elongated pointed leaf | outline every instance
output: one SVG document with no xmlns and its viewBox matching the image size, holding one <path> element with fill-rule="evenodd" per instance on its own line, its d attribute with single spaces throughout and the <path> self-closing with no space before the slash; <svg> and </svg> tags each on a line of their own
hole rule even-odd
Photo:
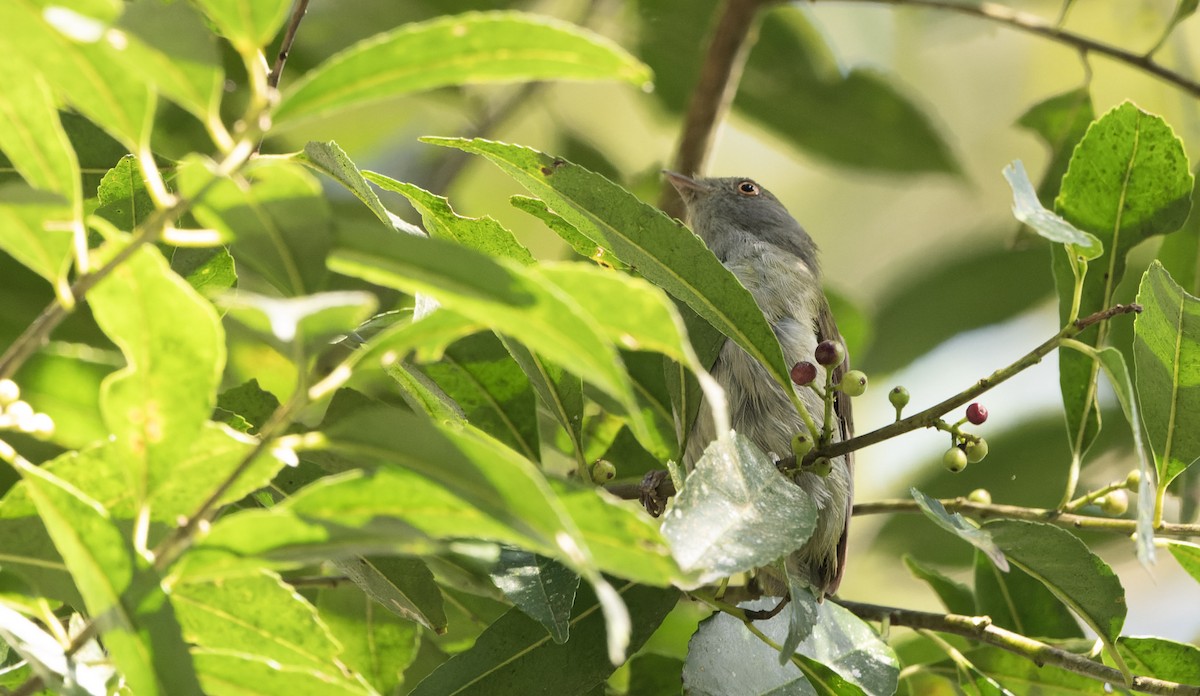
<svg viewBox="0 0 1200 696">
<path fill-rule="evenodd" d="M 555 643 L 565 643 L 569 637 L 571 611 L 579 584 L 579 577 L 564 566 L 550 559 L 517 549 L 505 548 L 501 550 L 500 561 L 489 571 L 493 581 L 506 597 L 531 618 L 543 625 Z"/>
<path fill-rule="evenodd" d="M 214 308 L 168 268 L 160 253 L 152 247 L 143 247 L 92 290 L 88 298 L 97 321 L 126 357 L 128 366 L 108 377 L 103 386 L 101 406 L 106 424 L 128 456 L 126 467 L 128 487 L 141 502 L 169 479 L 179 459 L 187 453 L 215 405 L 216 393 L 225 358 L 223 334 Z"/>
<path fill-rule="evenodd" d="M 959 513 L 949 513 L 939 501 L 924 494 L 914 487 L 910 489 L 911 495 L 928 518 L 940 527 L 956 535 L 981 551 L 1003 572 L 1008 571 L 1008 564 L 1002 552 L 991 538 L 990 534 L 965 518 Z"/>
<path fill-rule="evenodd" d="M 607 254 L 590 239 L 582 234 L 569 222 L 549 208 L 545 202 L 540 199 L 518 195 L 510 197 L 510 205 L 539 219 L 584 258 L 588 258 L 605 267 L 627 270 L 629 266 L 610 254 Z"/>
<path fill-rule="evenodd" d="M 89 611 L 98 621 L 103 616 L 102 633 L 107 648 L 128 684 L 140 694 L 201 694 L 190 659 L 172 614 L 155 582 L 151 582 L 147 571 L 138 572 L 133 549 L 100 505 L 48 472 L 26 464 L 17 463 L 30 497 L 82 595 Z"/>
<path fill-rule="evenodd" d="M 584 415 L 583 382 L 579 375 L 566 371 L 560 366 L 546 360 L 517 341 L 501 337 L 505 347 L 525 375 L 544 409 L 566 434 L 569 440 L 568 454 L 574 457 L 579 473 L 583 475 L 585 468 L 589 463 L 586 455 L 583 434 Z M 540 432 L 544 440 L 552 442 L 552 434 Z"/>
<path fill-rule="evenodd" d="M 1056 211 L 1072 225 L 1099 238 L 1105 253 L 1089 263 L 1080 300 L 1079 317 L 1110 307 L 1115 301 L 1115 290 L 1124 273 L 1126 257 L 1130 249 L 1151 236 L 1172 232 L 1182 226 L 1189 213 L 1193 180 L 1181 141 L 1162 119 L 1126 102 L 1094 121 L 1075 150 L 1055 205 Z M 1069 352 L 1060 355 L 1060 385 L 1067 417 L 1068 435 L 1076 459 L 1081 458 L 1093 441 L 1099 426 L 1096 404 L 1096 377 L 1100 366 L 1089 357 Z M 1054 264 L 1061 320 L 1067 321 L 1073 303 L 1074 277 L 1067 254 L 1055 250 Z M 1109 328 L 1103 322 L 1084 331 L 1077 339 L 1094 346 L 1101 346 Z"/>
<path fill-rule="evenodd" d="M 516 238 L 512 233 L 491 217 L 471 218 L 458 215 L 450 206 L 446 198 L 429 193 L 414 185 L 398 181 L 377 173 L 368 171 L 363 174 L 366 179 L 386 190 L 403 195 L 421 215 L 426 229 L 432 237 L 455 241 L 464 246 L 475 249 L 489 256 L 508 259 L 526 265 L 534 263 L 534 257 Z"/>
<path fill-rule="evenodd" d="M 650 79 L 649 69 L 614 44 L 582 28 L 540 16 L 514 12 L 468 13 L 405 26 L 367 39 L 334 56 L 288 89 L 275 114 L 275 122 L 284 126 L 380 99 L 456 84 L 542 80 L 622 80 L 641 86 Z"/>
<path fill-rule="evenodd" d="M 685 303 L 765 366 L 784 389 L 793 389 L 776 338 L 752 296 L 722 264 L 704 247 L 703 242 L 686 228 L 603 177 L 560 158 L 555 158 L 525 147 L 478 139 L 425 138 L 425 142 L 459 149 L 486 157 L 540 198 L 599 247 L 602 254 L 610 253 L 636 269 L 642 276 Z"/>
<path fill-rule="evenodd" d="M 1179 541 L 1169 541 L 1168 548 L 1180 565 L 1186 571 L 1200 584 L 1200 545 Z"/>
<path fill-rule="evenodd" d="M 388 612 L 381 612 L 370 597 L 363 594 L 358 588 L 344 586 L 321 589 L 316 602 L 321 621 L 328 627 L 331 636 L 342 646 L 337 661 L 363 677 L 378 694 L 394 694 L 403 679 L 403 672 L 416 657 L 421 637 L 420 629 L 413 623 Z"/>
<path fill-rule="evenodd" d="M 949 612 L 962 615 L 972 615 L 975 611 L 976 605 L 974 592 L 968 586 L 949 577 L 928 565 L 920 562 L 906 553 L 902 559 L 910 572 L 915 577 L 929 584 Z"/>
<path fill-rule="evenodd" d="M 998 626 L 1028 636 L 1059 639 L 1080 638 L 1083 634 L 1078 622 L 1064 603 L 1057 598 L 1043 583 L 1017 567 L 1010 565 L 1008 572 L 1001 572 L 980 552 L 976 552 L 974 559 L 974 589 L 973 606 L 963 613 L 967 615 L 987 615 Z"/>
<path fill-rule="evenodd" d="M 291 156 L 296 160 L 331 177 L 340 183 L 361 201 L 385 224 L 394 225 L 397 218 L 384 207 L 374 190 L 367 182 L 362 173 L 340 146 L 335 141 L 321 142 L 309 141 L 305 146 L 304 150 Z"/>
<path fill-rule="evenodd" d="M 1041 236 L 1051 241 L 1067 245 L 1073 253 L 1086 259 L 1094 259 L 1103 253 L 1103 247 L 1094 235 L 1079 230 L 1061 217 L 1044 207 L 1040 202 L 1021 161 L 1017 160 L 1004 167 L 1003 173 L 1013 192 L 1013 213 L 1016 218 L 1030 227 Z"/>
<path fill-rule="evenodd" d="M 570 640 L 560 645 L 553 642 L 543 626 L 517 609 L 512 609 L 486 629 L 471 649 L 452 658 L 417 685 L 412 696 L 438 696 L 451 693 L 496 696 L 515 696 L 527 694 L 532 683 L 547 694 L 585 693 L 603 682 L 616 667 L 608 660 L 605 648 L 605 624 L 598 601 L 590 590 L 581 587 L 570 621 Z M 678 591 L 672 588 L 661 589 L 626 583 L 615 590 L 628 606 L 634 622 L 630 650 L 638 650 L 678 600 Z"/>
<path fill-rule="evenodd" d="M 1184 292 L 1159 263 L 1154 262 L 1143 278 L 1137 299 L 1145 309 L 1135 320 L 1134 354 L 1137 373 L 1138 394 L 1144 426 L 1156 461 L 1159 496 L 1169 483 L 1200 456 L 1200 391 L 1196 388 L 1200 383 L 1200 300 Z"/>
<path fill-rule="evenodd" d="M 420 558 L 390 557 L 379 556 L 348 559 L 334 562 L 334 566 L 348 577 L 373 601 L 377 603 L 390 613 L 407 621 L 418 623 L 438 633 L 445 633 L 447 624 L 443 596 L 427 565 Z"/>
<path fill-rule="evenodd" d="M 683 570 L 698 572 L 703 584 L 769 564 L 803 545 L 816 527 L 816 506 L 805 491 L 784 477 L 767 457 L 743 436 L 734 433 L 713 442 L 698 461 L 663 522 L 662 530 Z"/>
</svg>

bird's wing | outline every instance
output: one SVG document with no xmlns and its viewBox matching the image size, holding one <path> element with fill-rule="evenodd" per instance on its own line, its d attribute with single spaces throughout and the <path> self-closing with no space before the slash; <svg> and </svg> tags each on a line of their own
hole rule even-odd
<svg viewBox="0 0 1200 696">
<path fill-rule="evenodd" d="M 846 524 L 839 539 L 837 550 L 837 571 L 833 580 L 825 590 L 826 594 L 832 594 L 836 592 L 844 573 L 847 550 L 848 529 L 853 505 L 853 452 L 845 455 L 849 484 L 845 519 Z M 818 341 L 831 340 L 844 344 L 826 299 L 822 295 L 817 310 L 816 324 Z M 834 409 L 838 419 L 843 440 L 850 439 L 854 434 L 851 399 L 847 394 L 838 390 L 834 404 Z M 831 383 L 836 384 L 849 369 L 849 352 L 846 350 L 846 357 L 842 363 L 834 369 Z"/>
</svg>

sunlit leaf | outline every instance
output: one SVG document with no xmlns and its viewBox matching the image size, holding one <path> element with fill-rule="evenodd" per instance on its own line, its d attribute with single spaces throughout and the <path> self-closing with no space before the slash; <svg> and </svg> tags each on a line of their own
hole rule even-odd
<svg viewBox="0 0 1200 696">
<path fill-rule="evenodd" d="M 345 586 L 321 589 L 316 602 L 321 621 L 327 626 L 330 634 L 342 646 L 337 660 L 364 678 L 379 694 L 393 694 L 400 685 L 403 672 L 417 655 L 420 633 L 418 626 L 391 613 L 380 611 L 371 598 L 356 588 Z"/>
<path fill-rule="evenodd" d="M 116 54 L 131 73 L 143 76 L 168 98 L 203 121 L 215 112 L 224 82 L 224 76 L 214 36 L 190 2 L 161 3 L 154 0 L 139 0 L 127 4 L 117 26 L 126 33 L 129 42 Z M 260 6 L 269 4 L 269 0 L 247 0 L 246 4 Z"/>
<path fill-rule="evenodd" d="M 1118 640 L 1117 647 L 1125 661 L 1134 673 L 1183 684 L 1200 684 L 1200 648 L 1190 644 L 1154 637 L 1137 637 L 1123 636 Z"/>
<path fill-rule="evenodd" d="M 56 100 L 44 77 L 38 72 L 31 70 L 23 61 L 10 59 L 0 62 L 0 83 L 5 87 L 0 93 L 0 149 L 30 186 L 49 192 L 56 193 L 68 202 L 75 202 L 81 199 L 79 162 L 59 118 Z"/>
<path fill-rule="evenodd" d="M 238 51 L 247 54 L 263 47 L 274 37 L 287 14 L 288 10 L 292 3 L 287 0 L 197 0 L 200 7 Z"/>
<path fill-rule="evenodd" d="M 517 549 L 503 548 L 498 563 L 491 569 L 490 574 L 497 587 L 519 608 L 527 615 L 543 625 L 555 643 L 565 643 L 569 637 L 571 612 L 579 584 L 579 577 L 564 566 L 550 559 Z"/>
<path fill-rule="evenodd" d="M 325 62 L 287 90 L 274 116 L 277 124 L 288 125 L 373 101 L 454 84 L 543 80 L 622 80 L 641 86 L 650 79 L 649 69 L 614 44 L 582 28 L 545 17 L 513 12 L 494 12 L 443 17 L 422 23 L 407 25 L 356 44 Z"/>
<path fill-rule="evenodd" d="M 1183 569 L 1189 573 L 1200 584 L 1200 545 L 1179 541 L 1172 540 L 1168 542 L 1168 548 Z"/>
<path fill-rule="evenodd" d="M 297 342 L 313 344 L 352 332 L 375 311 L 377 299 L 369 293 L 356 291 L 327 292 L 290 298 L 278 299 L 244 291 L 221 298 L 221 305 L 236 319 L 256 330 L 285 343 Z"/>
<path fill-rule="evenodd" d="M 57 194 L 36 190 L 21 184 L 13 183 L 0 186 L 0 248 L 28 268 L 52 283 L 59 282 L 66 270 L 70 260 L 72 236 L 67 224 L 72 216 L 68 202 Z"/>
</svg>

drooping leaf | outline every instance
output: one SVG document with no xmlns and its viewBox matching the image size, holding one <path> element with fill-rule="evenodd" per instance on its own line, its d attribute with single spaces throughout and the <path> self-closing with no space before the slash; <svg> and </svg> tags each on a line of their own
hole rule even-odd
<svg viewBox="0 0 1200 696">
<path fill-rule="evenodd" d="M 294 159 L 333 178 L 344 186 L 362 202 L 385 224 L 394 225 L 397 218 L 384 207 L 375 192 L 367 182 L 362 173 L 345 152 L 335 141 L 317 142 L 309 141 L 305 146 L 304 150 L 293 155 Z"/>
<path fill-rule="evenodd" d="M 1159 39 L 1151 49 L 1145 54 L 1149 57 L 1158 51 L 1168 39 L 1179 24 L 1195 13 L 1200 4 L 1200 0 L 1178 0 L 1175 9 L 1169 22 L 1163 31 Z"/>
<path fill-rule="evenodd" d="M 30 69 L 23 61 L 8 59 L 0 64 L 0 84 L 5 85 L 0 95 L 0 148 L 28 184 L 37 189 L 57 194 L 68 203 L 78 202 L 82 197 L 78 159 L 59 118 L 56 100 L 44 77 L 38 72 Z"/>
<path fill-rule="evenodd" d="M 1008 571 L 1008 564 L 1003 553 L 991 537 L 990 533 L 969 521 L 959 513 L 949 513 L 939 501 L 926 495 L 914 487 L 909 490 L 915 501 L 928 518 L 940 527 L 956 535 L 981 551 L 1003 572 Z"/>
<path fill-rule="evenodd" d="M 407 25 L 358 43 L 330 59 L 285 91 L 284 98 L 275 113 L 275 123 L 285 126 L 377 100 L 454 84 L 543 80 L 621 80 L 640 86 L 650 79 L 649 70 L 614 44 L 584 29 L 544 17 L 514 12 L 494 12 L 442 17 L 426 22 Z"/>
<path fill-rule="evenodd" d="M 769 564 L 803 545 L 816 527 L 816 509 L 812 500 L 801 488 L 785 478 L 768 458 L 743 436 L 733 433 L 713 442 L 698 461 L 664 520 L 662 531 L 681 567 L 699 574 L 700 582 L 705 583 Z"/>
<path fill-rule="evenodd" d="M 265 46 L 275 35 L 286 16 L 291 3 L 287 0 L 198 0 L 199 6 L 237 50 L 244 54 L 249 54 Z"/>
<path fill-rule="evenodd" d="M 564 566 L 552 560 L 529 552 L 511 548 L 502 548 L 499 561 L 490 571 L 492 579 L 505 596 L 527 615 L 540 623 L 547 631 L 554 642 L 560 644 L 566 642 L 570 634 L 570 617 L 579 584 L 579 577 Z"/>
<path fill-rule="evenodd" d="M 1152 236 L 1171 232 L 1182 226 L 1188 215 L 1194 181 L 1180 140 L 1162 119 L 1125 102 L 1095 121 L 1077 146 L 1054 207 L 1058 213 L 1074 226 L 1099 238 L 1105 254 L 1091 261 L 1083 283 L 1078 316 L 1085 316 L 1108 307 L 1115 303 L 1115 290 L 1124 273 L 1126 255 L 1136 244 Z M 1088 450 L 1099 427 L 1096 403 L 1096 377 L 1100 365 L 1090 357 L 1068 351 L 1060 356 L 1060 385 L 1067 417 L 1068 435 L 1076 461 Z M 1061 321 L 1071 320 L 1075 283 L 1069 255 L 1056 249 L 1053 255 Z M 1077 340 L 1100 347 L 1109 329 L 1103 321 L 1080 334 Z"/>
<path fill-rule="evenodd" d="M 386 190 L 403 195 L 421 215 L 427 231 L 432 237 L 450 240 L 493 257 L 504 258 L 526 265 L 534 263 L 534 257 L 516 238 L 512 233 L 491 217 L 471 218 L 458 215 L 450 206 L 446 198 L 429 193 L 414 185 L 398 181 L 377 173 L 368 171 L 363 174 L 366 179 Z"/>
<path fill-rule="evenodd" d="M 103 616 L 102 634 L 107 648 L 127 683 L 140 694 L 201 694 L 192 664 L 173 614 L 158 586 L 159 579 L 149 570 L 139 568 L 131 545 L 112 522 L 104 508 L 52 474 L 24 463 L 17 462 L 29 495 L 82 595 L 89 611 L 97 618 Z"/>
<path fill-rule="evenodd" d="M 6 56 L 23 60 L 27 66 L 32 66 L 82 114 L 120 141 L 127 151 L 135 151 L 143 135 L 148 132 L 154 111 L 154 95 L 149 85 L 127 69 L 108 31 L 121 9 L 118 3 L 92 3 L 87 6 L 48 8 L 56 11 L 46 12 L 38 3 L 26 2 L 0 2 L 0 26 L 7 28 L 0 36 L 0 48 Z"/>
<path fill-rule="evenodd" d="M 1073 254 L 1089 260 L 1097 257 L 1103 253 L 1103 248 L 1099 240 L 1093 235 L 1079 230 L 1061 217 L 1044 207 L 1039 200 L 1021 161 L 1016 160 L 1005 167 L 1003 172 L 1013 192 L 1013 213 L 1016 218 L 1030 227 L 1041 236 L 1051 241 L 1067 245 Z"/>
<path fill-rule="evenodd" d="M 581 377 L 545 359 L 522 344 L 511 339 L 502 337 L 502 342 L 516 364 L 526 376 L 542 407 L 566 434 L 569 441 L 568 454 L 574 457 L 577 469 L 582 475 L 589 462 L 586 456 L 583 432 L 584 412 L 583 382 Z M 552 436 L 538 429 L 542 439 L 549 441 Z"/>
<path fill-rule="evenodd" d="M 1134 352 L 1137 388 L 1143 421 L 1156 463 L 1158 501 L 1155 505 L 1155 520 L 1161 515 L 1161 497 L 1167 485 L 1200 456 L 1200 390 L 1195 389 L 1200 383 L 1200 300 L 1184 292 L 1159 263 L 1154 262 L 1144 276 L 1136 299 L 1145 309 L 1135 320 Z"/>
<path fill-rule="evenodd" d="M 1168 542 L 1168 548 L 1180 565 L 1186 571 L 1200 584 L 1200 545 L 1179 541 L 1172 540 Z"/>
<path fill-rule="evenodd" d="M 1000 572 L 981 552 L 976 552 L 974 563 L 974 589 L 973 606 L 963 614 L 975 616 L 989 615 L 995 625 L 1028 636 L 1060 639 L 1082 637 L 1080 626 L 1067 607 L 1041 582 L 1018 567 L 1010 566 L 1008 572 Z"/>
<path fill-rule="evenodd" d="M 970 615 L 974 613 L 976 608 L 976 601 L 974 592 L 968 586 L 949 577 L 937 570 L 921 562 L 906 553 L 902 559 L 906 566 L 915 577 L 929 584 L 949 612 L 962 615 Z"/>
<path fill-rule="evenodd" d="M 615 668 L 608 658 L 605 646 L 605 621 L 594 593 L 581 586 L 570 620 L 570 640 L 562 644 L 555 643 L 542 625 L 515 608 L 490 625 L 479 637 L 472 648 L 452 658 L 417 685 L 412 696 L 431 696 L 450 693 L 503 696 L 527 694 L 532 683 L 547 693 L 585 693 L 603 682 Z M 638 650 L 678 600 L 678 590 L 624 583 L 616 590 L 627 605 L 634 621 L 629 650 Z"/>
<path fill-rule="evenodd" d="M 427 565 L 419 558 L 378 556 L 348 559 L 334 562 L 334 566 L 352 580 L 367 596 L 388 612 L 407 621 L 416 622 L 438 633 L 445 632 L 447 621 L 444 609 L 444 598 Z"/>
<path fill-rule="evenodd" d="M 214 308 L 171 270 L 156 249 L 144 246 L 90 292 L 88 300 L 99 325 L 124 353 L 128 366 L 105 379 L 101 397 L 102 413 L 116 444 L 127 453 L 127 484 L 141 502 L 170 479 L 179 459 L 187 454 L 215 406 L 215 393 L 225 361 L 224 338 Z"/>
<path fill-rule="evenodd" d="M 539 219 L 569 245 L 581 256 L 592 260 L 601 266 L 626 271 L 629 267 L 610 253 L 606 253 L 590 239 L 579 232 L 577 228 L 561 216 L 549 208 L 545 202 L 540 199 L 517 195 L 510 198 L 510 205 Z"/>
<path fill-rule="evenodd" d="M 769 369 L 781 386 L 792 388 L 778 343 L 752 296 L 693 233 L 612 182 L 567 161 L 524 147 L 479 139 L 424 138 L 426 142 L 459 149 L 486 157 L 549 205 L 603 251 L 636 268 L 642 276 L 685 303 Z"/>
<path fill-rule="evenodd" d="M 73 215 L 65 199 L 56 194 L 36 190 L 22 184 L 12 183 L 0 185 L 0 248 L 28 268 L 52 283 L 62 283 L 70 259 L 72 236 L 67 224 Z"/>
</svg>

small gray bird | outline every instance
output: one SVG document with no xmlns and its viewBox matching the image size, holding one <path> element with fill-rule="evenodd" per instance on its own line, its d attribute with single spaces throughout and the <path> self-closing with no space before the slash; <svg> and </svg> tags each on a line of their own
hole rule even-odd
<svg viewBox="0 0 1200 696">
<path fill-rule="evenodd" d="M 842 341 L 821 288 L 816 244 L 776 197 L 752 180 L 738 177 L 697 179 L 666 170 L 665 174 L 685 202 L 691 227 L 753 296 L 778 338 L 787 365 L 813 359 L 816 344 L 825 340 Z M 780 458 L 791 455 L 791 439 L 806 428 L 790 399 L 765 368 L 732 341 L 726 339 L 711 372 L 727 393 L 733 430 L 746 436 L 765 453 Z M 817 527 L 806 544 L 787 558 L 789 571 L 808 581 L 818 598 L 835 593 L 843 576 L 852 494 L 852 461 L 849 455 L 833 460 L 831 472 L 824 478 L 808 470 L 795 474 L 794 481 L 812 497 L 818 509 Z M 716 436 L 707 404 L 703 404 L 688 441 L 684 459 L 689 470 Z M 853 436 L 849 397 L 839 391 L 835 409 L 840 426 L 834 441 Z M 824 407 L 818 395 L 809 388 L 795 388 L 816 423 L 823 423 Z M 768 574 L 763 585 L 768 594 L 781 594 L 787 586 Z M 848 368 L 848 360 L 835 370 L 834 384 Z"/>
</svg>

